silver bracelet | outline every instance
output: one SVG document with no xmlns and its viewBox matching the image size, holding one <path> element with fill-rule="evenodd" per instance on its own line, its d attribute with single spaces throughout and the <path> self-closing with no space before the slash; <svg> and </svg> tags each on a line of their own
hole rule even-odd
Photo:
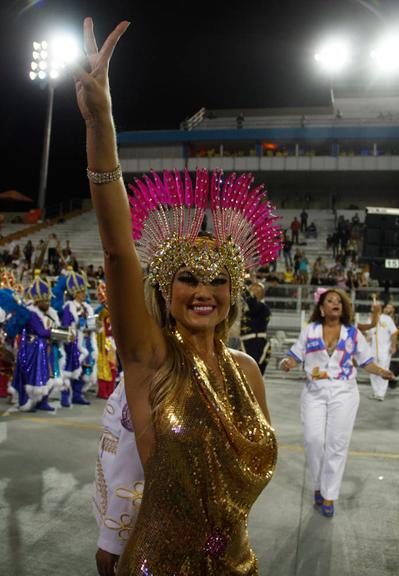
<svg viewBox="0 0 399 576">
<path fill-rule="evenodd" d="M 122 171 L 119 163 L 115 170 L 107 172 L 96 172 L 92 171 L 87 167 L 87 176 L 90 181 L 98 185 L 110 183 L 119 180 L 122 176 Z"/>
</svg>

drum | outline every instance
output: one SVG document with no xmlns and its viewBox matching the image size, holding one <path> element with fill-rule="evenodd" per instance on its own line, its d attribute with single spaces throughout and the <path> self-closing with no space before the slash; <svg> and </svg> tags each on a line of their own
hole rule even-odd
<svg viewBox="0 0 399 576">
<path fill-rule="evenodd" d="M 70 330 L 69 329 L 57 328 L 52 328 L 51 331 L 51 338 L 54 340 L 61 342 L 67 342 L 71 341 L 72 334 Z"/>
<path fill-rule="evenodd" d="M 101 326 L 100 325 L 99 315 L 95 314 L 87 317 L 87 330 L 90 331 L 99 331 Z"/>
</svg>

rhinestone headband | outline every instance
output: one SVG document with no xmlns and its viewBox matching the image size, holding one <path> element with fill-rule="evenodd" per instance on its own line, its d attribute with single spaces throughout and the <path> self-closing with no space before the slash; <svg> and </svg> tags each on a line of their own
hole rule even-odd
<svg viewBox="0 0 399 576">
<path fill-rule="evenodd" d="M 245 275 L 245 267 L 238 248 L 232 241 L 228 240 L 218 247 L 213 239 L 198 237 L 193 244 L 174 235 L 157 252 L 149 267 L 149 276 L 153 285 L 159 285 L 161 291 L 169 300 L 171 285 L 175 274 L 178 269 L 185 266 L 203 283 L 210 283 L 226 268 L 230 276 L 232 300 L 236 300 L 243 287 L 243 282 Z"/>
<path fill-rule="evenodd" d="M 143 179 L 135 178 L 135 184 L 128 184 L 132 194 L 129 198 L 131 209 L 133 236 L 143 265 L 148 267 L 153 284 L 158 284 L 166 300 L 170 298 L 171 283 L 177 270 L 184 265 L 204 282 L 211 282 L 225 266 L 230 276 L 232 300 L 236 300 L 244 285 L 246 270 L 275 260 L 281 248 L 281 229 L 276 223 L 277 217 L 273 213 L 274 207 L 266 200 L 262 185 L 251 189 L 254 178 L 250 173 L 241 175 L 237 178 L 235 173 L 231 174 L 224 180 L 222 171 L 217 170 L 209 177 L 208 170 L 197 170 L 194 188 L 187 170 L 182 173 L 163 171 L 163 180 L 156 172 L 152 172 L 152 178 L 144 174 Z M 198 237 L 209 200 L 211 208 L 214 240 Z"/>
</svg>

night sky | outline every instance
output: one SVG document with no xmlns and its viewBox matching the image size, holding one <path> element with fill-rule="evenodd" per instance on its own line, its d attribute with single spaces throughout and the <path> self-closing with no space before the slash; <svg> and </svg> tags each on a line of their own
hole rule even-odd
<svg viewBox="0 0 399 576">
<path fill-rule="evenodd" d="M 397 0 L 312 0 L 308 1 L 292 0 L 193 1 L 110 0 L 0 0 L 1 146 L 0 190 L 15 189 L 37 199 L 46 105 L 46 91 L 28 78 L 33 40 L 46 39 L 48 30 L 63 27 L 80 35 L 83 16 L 93 16 L 99 45 L 118 20 L 132 20 L 132 25 L 118 46 L 111 64 L 111 83 L 117 130 L 178 128 L 179 122 L 202 108 L 246 108 L 288 106 L 323 106 L 329 103 L 327 79 L 317 73 L 313 60 L 313 52 L 324 35 L 336 32 L 349 35 L 358 52 L 389 25 L 396 22 L 399 30 L 399 4 Z M 58 83 L 55 95 L 47 198 L 48 204 L 69 196 L 89 196 L 85 178 L 84 127 L 75 103 L 72 81 L 67 78 Z M 362 73 L 358 65 L 353 75 Z"/>
</svg>

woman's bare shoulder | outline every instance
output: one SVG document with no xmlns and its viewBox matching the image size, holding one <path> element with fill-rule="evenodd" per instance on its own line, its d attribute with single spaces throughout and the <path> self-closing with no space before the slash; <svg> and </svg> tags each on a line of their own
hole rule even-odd
<svg viewBox="0 0 399 576">
<path fill-rule="evenodd" d="M 242 351 L 230 348 L 229 347 L 229 351 L 233 358 L 238 364 L 245 374 L 251 373 L 253 370 L 258 371 L 258 366 L 255 360 L 250 356 L 246 353 Z"/>
</svg>

